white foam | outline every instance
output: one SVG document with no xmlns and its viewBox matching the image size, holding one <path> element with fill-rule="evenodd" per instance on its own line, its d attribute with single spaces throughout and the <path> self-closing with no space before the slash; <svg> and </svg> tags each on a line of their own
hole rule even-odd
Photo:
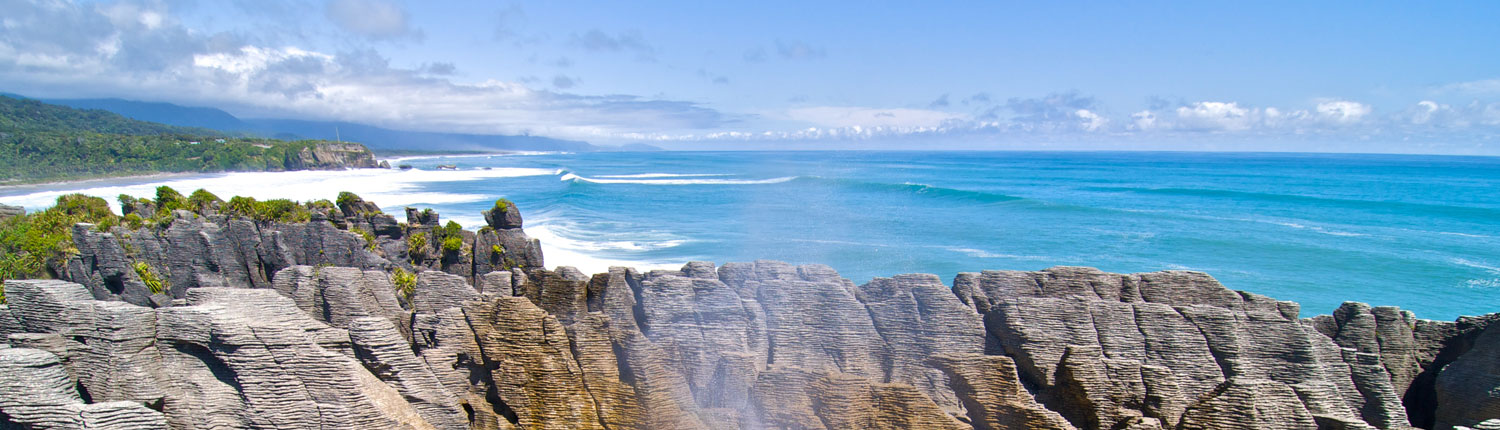
<svg viewBox="0 0 1500 430">
<path fill-rule="evenodd" d="M 572 266 L 585 273 L 606 273 L 611 266 L 632 267 L 640 271 L 659 270 L 679 270 L 687 261 L 670 262 L 641 260 L 628 260 L 599 256 L 600 246 L 595 243 L 570 239 L 553 231 L 553 226 L 544 224 L 526 226 L 526 233 L 532 238 L 539 239 L 542 245 L 544 258 L 548 265 L 553 267 L 562 266 Z"/>
<path fill-rule="evenodd" d="M 1475 234 L 1455 232 L 1438 232 L 1439 234 L 1456 236 L 1472 238 L 1491 238 L 1492 236 L 1483 235 L 1479 234 Z"/>
<path fill-rule="evenodd" d="M 989 258 L 1008 259 L 1032 261 L 1055 261 L 1058 259 L 1042 256 L 1036 256 L 1020 255 L 997 253 L 993 253 L 983 250 L 971 248 L 953 247 L 941 247 L 944 249 L 954 252 L 962 253 L 977 258 Z"/>
<path fill-rule="evenodd" d="M 1460 283 L 1461 286 L 1473 289 L 1495 289 L 1500 288 L 1500 278 L 1495 279 L 1470 279 Z"/>
<path fill-rule="evenodd" d="M 653 185 L 749 185 L 782 183 L 797 179 L 793 176 L 754 180 L 726 179 L 622 179 L 592 178 L 580 176 L 573 173 L 567 173 L 560 177 L 561 181 L 579 181 L 602 184 L 630 184 Z"/>
<path fill-rule="evenodd" d="M 1500 274 L 1500 268 L 1493 265 L 1487 264 L 1484 262 L 1478 262 L 1462 258 L 1451 258 L 1450 261 L 1456 264 L 1484 270 L 1494 273 Z"/>
<path fill-rule="evenodd" d="M 637 178 L 668 178 L 691 177 L 703 177 L 726 176 L 732 176 L 729 174 L 685 174 L 663 173 L 642 173 L 640 174 L 614 175 L 598 175 L 597 178 L 620 178 L 624 179 Z"/>
<path fill-rule="evenodd" d="M 482 179 L 554 175 L 554 170 L 533 168 L 497 168 L 489 170 L 466 170 L 462 171 L 426 170 L 361 169 L 336 171 L 252 172 L 227 173 L 165 178 L 161 181 L 122 185 L 71 187 L 0 197 L 0 203 L 25 206 L 30 210 L 51 207 L 59 195 L 78 193 L 105 198 L 116 212 L 120 210 L 115 195 L 124 194 L 140 197 L 153 197 L 157 186 L 169 186 L 185 194 L 201 188 L 222 197 L 245 196 L 263 200 L 282 198 L 303 201 L 335 198 L 340 191 L 349 191 L 385 207 L 396 207 L 414 204 L 449 204 L 481 201 L 494 197 L 487 195 L 419 191 L 417 184 L 473 181 Z"/>
</svg>

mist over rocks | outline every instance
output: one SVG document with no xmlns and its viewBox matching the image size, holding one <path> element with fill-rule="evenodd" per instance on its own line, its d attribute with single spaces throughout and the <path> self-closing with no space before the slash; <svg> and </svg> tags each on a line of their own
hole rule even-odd
<svg viewBox="0 0 1500 430">
<path fill-rule="evenodd" d="M 1488 427 L 1500 416 L 1499 314 L 1447 322 L 1420 320 L 1400 309 L 1348 303 L 1329 314 L 1303 318 L 1298 304 L 1228 289 L 1206 274 L 1182 271 L 1118 275 L 1081 267 L 959 273 L 950 285 L 930 274 L 897 275 L 856 285 L 827 266 L 761 261 L 721 265 L 691 261 L 678 270 L 638 271 L 620 266 L 592 276 L 567 266 L 545 269 L 538 241 L 525 236 L 515 204 L 497 203 L 478 232 L 447 230 L 436 213 L 411 210 L 404 226 L 365 202 L 340 198 L 339 206 L 305 223 L 258 222 L 222 216 L 179 216 L 165 229 L 73 229 L 78 254 L 64 262 L 63 280 L 7 280 L 9 303 L 0 310 L 0 428 L 100 428 L 721 429 L 1004 429 L 1315 429 Z M 157 269 L 169 288 L 154 292 L 131 267 L 139 261 Z M 415 273 L 408 291 L 390 274 L 397 269 Z M 436 236 L 461 246 L 445 249 Z"/>
</svg>

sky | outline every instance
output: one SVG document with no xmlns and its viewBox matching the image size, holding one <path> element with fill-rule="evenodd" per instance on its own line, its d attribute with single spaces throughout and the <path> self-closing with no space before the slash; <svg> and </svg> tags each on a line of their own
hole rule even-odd
<svg viewBox="0 0 1500 430">
<path fill-rule="evenodd" d="M 348 0 L 104 1 L 58 0 L 0 0 L 0 91 L 45 98 L 119 98 L 221 108 L 240 117 L 343 120 L 405 130 L 537 135 L 607 144 L 646 143 L 672 149 L 1026 149 L 1376 152 L 1500 155 L 1500 7 L 1497 2 L 782 2 L 623 2 L 595 1 L 544 2 Z"/>
</svg>

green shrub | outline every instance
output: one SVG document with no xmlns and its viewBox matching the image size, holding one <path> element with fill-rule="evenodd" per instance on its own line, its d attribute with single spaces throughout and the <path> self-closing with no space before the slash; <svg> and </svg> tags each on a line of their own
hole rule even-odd
<svg viewBox="0 0 1500 430">
<path fill-rule="evenodd" d="M 357 201 L 363 200 L 357 195 L 351 192 L 343 191 L 338 194 L 336 199 L 336 203 L 341 207 L 347 206 L 352 204 Z"/>
<path fill-rule="evenodd" d="M 223 203 L 222 199 L 210 192 L 204 189 L 198 189 L 191 194 L 187 199 L 190 209 L 201 214 L 214 205 Z"/>
<path fill-rule="evenodd" d="M 223 210 L 224 214 L 251 218 L 255 218 L 256 208 L 258 203 L 255 199 L 250 197 L 234 196 L 224 205 Z"/>
<path fill-rule="evenodd" d="M 156 190 L 156 204 L 159 212 L 165 211 L 168 212 L 179 209 L 193 209 L 186 198 L 174 189 L 168 186 L 159 186 Z"/>
<path fill-rule="evenodd" d="M 456 236 L 460 235 L 463 230 L 460 224 L 450 220 L 440 231 L 439 233 L 443 238 L 449 237 Z"/>
<path fill-rule="evenodd" d="M 175 217 L 170 213 L 160 212 L 148 221 L 152 228 L 158 230 L 165 230 L 169 228 L 175 220 Z"/>
<path fill-rule="evenodd" d="M 166 280 L 159 277 L 147 263 L 137 261 L 132 266 L 135 272 L 143 283 L 145 284 L 152 294 L 164 294 L 169 286 Z"/>
<path fill-rule="evenodd" d="M 402 299 L 409 300 L 414 293 L 416 285 L 416 275 L 398 267 L 391 272 L 391 281 L 395 287 L 397 294 L 402 296 Z"/>
<path fill-rule="evenodd" d="M 121 219 L 122 222 L 128 229 L 135 230 L 142 228 L 145 224 L 145 220 L 135 213 L 125 215 Z"/>
<path fill-rule="evenodd" d="M 273 199 L 257 203 L 256 209 L 257 219 L 263 221 L 271 221 L 287 223 L 302 222 L 306 222 L 310 220 L 310 211 L 302 205 L 294 201 L 286 199 Z"/>
<path fill-rule="evenodd" d="M 507 251 L 503 246 L 499 244 L 494 244 L 496 245 L 492 245 L 491 250 L 493 254 L 503 254 Z"/>
<path fill-rule="evenodd" d="M 445 237 L 442 243 L 443 250 L 447 252 L 459 252 L 462 248 L 464 243 L 462 237 L 457 235 Z"/>
<path fill-rule="evenodd" d="M 375 237 L 372 233 L 356 227 L 351 227 L 350 231 L 359 235 L 366 241 L 366 249 L 370 251 L 374 251 L 378 248 L 378 243 Z"/>
<path fill-rule="evenodd" d="M 109 226 L 120 220 L 109 208 L 104 199 L 76 194 L 59 196 L 54 207 L 42 211 L 20 215 L 0 221 L 0 279 L 13 279 L 50 277 L 48 261 L 58 262 L 78 252 L 74 245 L 72 237 L 72 226 L 81 222 Z"/>
<path fill-rule="evenodd" d="M 96 223 L 101 220 L 115 217 L 108 204 L 103 198 L 88 196 L 81 194 L 68 194 L 58 197 L 54 208 L 70 215 L 81 217 L 86 220 Z"/>
<path fill-rule="evenodd" d="M 498 213 L 502 214 L 508 212 L 513 205 L 514 207 L 514 203 L 504 198 L 502 198 L 495 201 L 494 210 Z"/>
<path fill-rule="evenodd" d="M 427 247 L 427 233 L 416 233 L 408 236 L 407 238 L 408 254 L 414 257 L 426 256 Z"/>
<path fill-rule="evenodd" d="M 332 210 L 337 208 L 333 203 L 326 199 L 321 199 L 313 201 L 307 203 L 307 208 L 315 210 Z"/>
</svg>

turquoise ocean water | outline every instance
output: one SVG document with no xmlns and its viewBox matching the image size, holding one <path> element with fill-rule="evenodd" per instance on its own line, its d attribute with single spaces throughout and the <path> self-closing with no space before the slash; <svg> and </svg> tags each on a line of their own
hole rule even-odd
<svg viewBox="0 0 1500 430">
<path fill-rule="evenodd" d="M 723 262 L 768 259 L 829 265 L 859 284 L 873 277 L 915 272 L 935 273 L 949 281 L 957 272 L 990 269 L 1035 270 L 1057 265 L 1093 266 L 1115 273 L 1179 269 L 1207 271 L 1229 287 L 1302 303 L 1304 316 L 1328 313 L 1346 300 L 1404 307 L 1423 318 L 1442 319 L 1500 311 L 1500 158 L 1390 155 L 1050 152 L 657 152 L 544 154 L 400 159 L 427 172 L 442 164 L 458 165 L 454 180 L 432 179 L 405 183 L 387 199 L 371 198 L 393 214 L 406 205 L 432 208 L 472 229 L 482 222 L 478 214 L 501 195 L 516 202 L 525 214 L 528 232 L 542 240 L 549 265 L 575 265 L 592 272 L 616 263 L 651 268 L 676 267 L 688 260 Z M 309 181 L 298 188 L 329 188 Z"/>
</svg>

